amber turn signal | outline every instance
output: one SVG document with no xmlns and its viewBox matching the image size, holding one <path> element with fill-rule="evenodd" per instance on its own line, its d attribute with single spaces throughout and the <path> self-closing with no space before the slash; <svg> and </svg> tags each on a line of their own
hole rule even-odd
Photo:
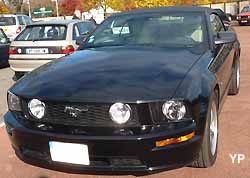
<svg viewBox="0 0 250 178">
<path fill-rule="evenodd" d="M 184 142 L 189 140 L 195 136 L 195 132 L 194 132 L 190 133 L 190 134 L 175 138 L 171 138 L 159 141 L 156 141 L 156 147 L 163 147 L 171 144 Z"/>
</svg>

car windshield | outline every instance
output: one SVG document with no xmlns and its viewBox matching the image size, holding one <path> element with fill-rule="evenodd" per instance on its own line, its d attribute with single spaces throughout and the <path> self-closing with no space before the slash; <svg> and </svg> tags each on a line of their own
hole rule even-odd
<svg viewBox="0 0 250 178">
<path fill-rule="evenodd" d="M 43 25 L 39 26 L 35 25 L 36 26 L 29 26 L 14 40 L 17 41 L 48 41 L 65 40 L 66 38 L 66 26 L 62 25 Z"/>
<path fill-rule="evenodd" d="M 6 36 L 2 30 L 0 30 L 0 44 L 6 44 L 7 40 Z"/>
<path fill-rule="evenodd" d="M 246 12 L 250 12 L 250 7 L 244 7 L 241 12 L 242 13 Z"/>
<path fill-rule="evenodd" d="M 0 17 L 0 26 L 7 26 L 16 25 L 16 21 L 15 17 Z"/>
<path fill-rule="evenodd" d="M 208 40 L 206 40 L 206 32 L 204 16 L 199 13 L 173 13 L 169 14 L 155 14 L 125 15 L 116 16 L 110 17 L 101 25 L 97 29 L 86 41 L 85 48 L 91 48 L 113 46 L 136 45 L 141 46 L 164 47 L 194 47 L 203 46 L 208 44 Z"/>
</svg>

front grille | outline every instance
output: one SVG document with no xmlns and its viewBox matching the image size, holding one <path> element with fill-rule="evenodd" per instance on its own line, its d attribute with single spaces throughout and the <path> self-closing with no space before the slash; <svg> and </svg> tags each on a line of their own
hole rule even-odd
<svg viewBox="0 0 250 178">
<path fill-rule="evenodd" d="M 241 16 L 241 19 L 248 19 L 248 16 Z"/>
<path fill-rule="evenodd" d="M 99 126 L 104 127 L 111 126 L 109 127 L 118 126 L 120 125 L 114 123 L 110 118 L 109 112 L 110 104 L 87 104 L 73 103 L 75 104 L 69 103 L 60 103 L 48 102 L 44 102 L 46 106 L 46 114 L 44 118 L 38 121 L 41 121 L 40 122 L 56 124 L 64 125 L 81 126 L 94 126 L 92 127 Z M 130 120 L 126 123 L 126 126 L 130 127 L 134 127 L 139 125 L 138 113 L 137 112 L 136 105 L 131 105 L 132 112 L 132 116 Z M 23 101 L 23 109 L 25 117 L 30 120 L 34 120 L 37 121 L 29 112 L 28 107 L 28 101 Z M 79 112 L 78 112 L 77 116 L 70 114 L 70 112 L 65 111 L 66 106 L 67 107 L 79 108 L 83 111 Z M 81 109 L 84 108 L 86 109 Z"/>
</svg>

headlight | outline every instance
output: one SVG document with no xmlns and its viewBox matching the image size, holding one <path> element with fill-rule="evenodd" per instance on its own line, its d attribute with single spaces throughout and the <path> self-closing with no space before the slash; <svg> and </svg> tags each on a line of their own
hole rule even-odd
<svg viewBox="0 0 250 178">
<path fill-rule="evenodd" d="M 39 100 L 37 99 L 32 99 L 28 104 L 28 106 L 29 110 L 33 117 L 34 116 L 35 118 L 42 119 L 44 117 L 45 113 L 45 104 Z"/>
<path fill-rule="evenodd" d="M 14 94 L 10 92 L 8 92 L 7 101 L 8 99 L 8 106 L 10 111 L 21 111 L 21 105 L 20 98 Z"/>
<path fill-rule="evenodd" d="M 168 101 L 164 103 L 162 107 L 162 111 L 163 113 L 166 117 L 168 119 L 172 121 L 177 121 L 183 119 L 186 113 L 186 108 L 183 102 L 179 101 Z"/>
<path fill-rule="evenodd" d="M 131 109 L 129 105 L 127 104 L 120 103 L 116 103 L 114 104 L 110 107 L 110 108 L 109 112 L 112 120 L 118 124 L 125 124 L 130 119 L 131 115 Z"/>
<path fill-rule="evenodd" d="M 237 20 L 240 20 L 241 18 L 241 16 L 237 16 Z"/>
</svg>

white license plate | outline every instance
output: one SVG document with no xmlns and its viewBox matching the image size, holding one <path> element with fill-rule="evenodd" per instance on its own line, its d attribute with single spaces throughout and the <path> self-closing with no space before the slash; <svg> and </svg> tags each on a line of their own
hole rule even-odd
<svg viewBox="0 0 250 178">
<path fill-rule="evenodd" d="M 247 20 L 242 20 L 241 23 L 247 23 Z"/>
<path fill-rule="evenodd" d="M 36 48 L 34 49 L 26 49 L 26 53 L 29 54 L 48 54 L 49 53 L 48 48 Z"/>
<path fill-rule="evenodd" d="M 54 161 L 58 162 L 75 164 L 84 165 L 90 165 L 89 157 L 88 146 L 83 144 L 79 144 L 67 143 L 58 142 L 50 141 L 49 144 L 51 159 Z"/>
</svg>

